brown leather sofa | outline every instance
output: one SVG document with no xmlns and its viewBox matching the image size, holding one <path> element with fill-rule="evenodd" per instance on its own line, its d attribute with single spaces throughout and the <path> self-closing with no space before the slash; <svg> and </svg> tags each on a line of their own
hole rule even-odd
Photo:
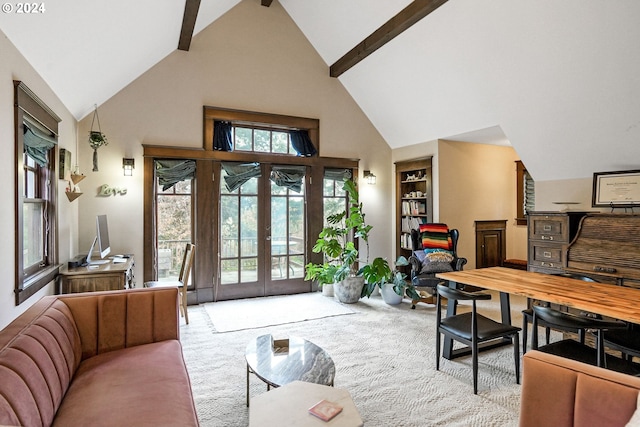
<svg viewBox="0 0 640 427">
<path fill-rule="evenodd" d="M 556 427 L 589 426 L 608 427 L 625 426 L 636 410 L 638 395 L 640 388 L 640 378 L 601 368 L 543 352 L 532 350 L 526 353 L 523 358 L 523 376 L 520 421 L 520 427 L 552 426 Z"/>
<path fill-rule="evenodd" d="M 158 288 L 48 296 L 41 299 L 0 332 L 0 425 L 43 426 L 197 426 L 198 422 L 189 379 L 179 339 L 177 288 Z"/>
</svg>

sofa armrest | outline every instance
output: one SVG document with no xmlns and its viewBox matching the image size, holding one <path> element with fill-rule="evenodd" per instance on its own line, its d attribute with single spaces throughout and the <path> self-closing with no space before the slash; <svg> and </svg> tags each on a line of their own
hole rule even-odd
<svg viewBox="0 0 640 427">
<path fill-rule="evenodd" d="M 82 293 L 55 296 L 68 306 L 74 318 L 80 336 L 83 360 L 96 355 L 110 351 L 149 343 L 179 338 L 178 288 L 143 288 L 130 290 Z"/>
</svg>

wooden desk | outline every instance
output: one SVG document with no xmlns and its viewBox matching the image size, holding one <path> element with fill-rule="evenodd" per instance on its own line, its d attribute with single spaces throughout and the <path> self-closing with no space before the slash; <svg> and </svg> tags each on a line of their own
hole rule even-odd
<svg viewBox="0 0 640 427">
<path fill-rule="evenodd" d="M 115 263 L 111 262 L 90 267 L 80 267 L 69 269 L 66 266 L 61 269 L 59 276 L 59 293 L 63 294 L 81 292 L 105 291 L 110 290 L 120 290 L 135 287 L 133 271 L 134 259 L 131 255 L 124 263 Z"/>
<path fill-rule="evenodd" d="M 511 317 L 509 299 L 509 294 L 513 294 L 557 304 L 568 306 L 579 310 L 591 312 L 634 323 L 640 323 L 640 289 L 608 284 L 590 282 L 559 276 L 500 267 L 442 273 L 438 273 L 436 277 L 449 281 L 449 287 L 455 287 L 457 283 L 479 287 L 500 292 L 500 298 L 502 322 L 511 324 Z M 459 356 L 452 348 L 452 342 L 444 341 L 443 357 L 450 359 Z M 447 315 L 455 314 L 455 304 L 447 304 Z M 461 351 L 459 355 L 465 354 Z"/>
</svg>

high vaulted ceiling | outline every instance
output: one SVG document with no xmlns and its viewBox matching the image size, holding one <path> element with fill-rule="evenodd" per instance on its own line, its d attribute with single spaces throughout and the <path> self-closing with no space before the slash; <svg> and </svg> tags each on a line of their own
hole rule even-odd
<svg viewBox="0 0 640 427">
<path fill-rule="evenodd" d="M 640 169 L 640 0 L 449 0 L 443 5 L 338 78 L 392 148 L 440 139 L 512 145 L 536 180 L 584 178 L 597 171 Z M 0 13 L 0 29 L 35 68 L 77 119 L 84 117 L 177 48 L 186 1 L 124 0 L 58 0 L 44 3 L 45 12 L 37 14 Z M 276 0 L 270 7 L 284 8 L 329 67 L 336 61 L 409 4 L 411 0 Z M 196 35 L 241 0 L 202 0 L 194 29 Z"/>
</svg>

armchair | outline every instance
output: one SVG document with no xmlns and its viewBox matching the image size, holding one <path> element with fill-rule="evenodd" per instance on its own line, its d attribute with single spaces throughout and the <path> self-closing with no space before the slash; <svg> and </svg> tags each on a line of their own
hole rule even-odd
<svg viewBox="0 0 640 427">
<path fill-rule="evenodd" d="M 418 302 L 424 302 L 428 304 L 436 304 L 436 286 L 443 281 L 435 276 L 439 271 L 423 272 L 423 257 L 425 255 L 421 230 L 411 229 L 411 237 L 413 253 L 408 260 L 411 266 L 411 282 L 421 296 L 421 299 L 412 299 L 412 308 L 413 310 Z M 452 255 L 453 259 L 450 263 L 451 271 L 459 271 L 463 270 L 463 266 L 467 263 L 467 258 L 457 256 L 457 245 L 459 237 L 459 231 L 456 229 L 447 230 L 449 245 L 449 251 Z"/>
</svg>

